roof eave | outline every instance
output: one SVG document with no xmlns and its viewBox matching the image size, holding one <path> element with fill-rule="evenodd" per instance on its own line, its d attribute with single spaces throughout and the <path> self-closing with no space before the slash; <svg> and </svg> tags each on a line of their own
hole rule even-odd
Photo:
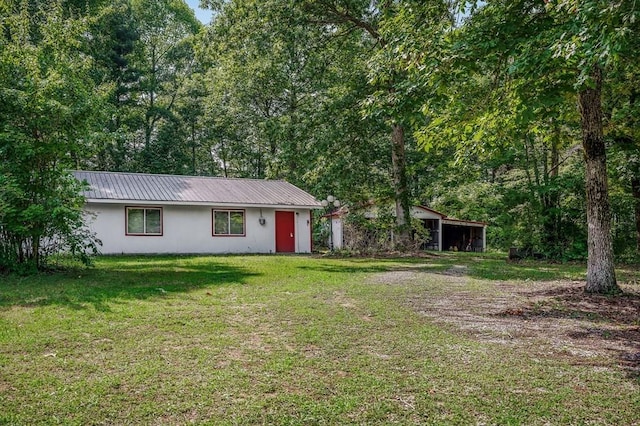
<svg viewBox="0 0 640 426">
<path fill-rule="evenodd" d="M 485 222 L 474 221 L 468 220 L 453 219 L 448 217 L 442 219 L 442 224 L 458 225 L 476 227 L 486 227 L 489 225 Z"/>
<path fill-rule="evenodd" d="M 323 209 L 322 205 L 319 202 L 317 205 L 307 204 L 269 204 L 249 203 L 202 201 L 175 201 L 153 200 L 116 199 L 86 198 L 86 203 L 118 204 L 141 205 L 155 205 L 196 206 L 205 206 L 216 207 L 220 206 L 225 207 L 239 207 L 243 208 L 247 207 L 252 208 L 291 208 L 314 209 Z"/>
</svg>

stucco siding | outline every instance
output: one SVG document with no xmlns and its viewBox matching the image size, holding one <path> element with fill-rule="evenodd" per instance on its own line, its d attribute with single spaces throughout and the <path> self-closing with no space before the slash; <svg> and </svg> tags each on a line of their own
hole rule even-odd
<svg viewBox="0 0 640 426">
<path fill-rule="evenodd" d="M 125 224 L 126 206 L 135 206 L 135 203 L 120 204 L 104 203 L 90 203 L 84 208 L 89 217 L 89 225 L 91 229 L 103 243 L 101 252 L 105 254 L 181 253 L 275 253 L 275 208 L 236 208 L 245 211 L 245 236 L 212 236 L 212 210 L 217 206 L 155 205 L 162 208 L 163 223 L 161 236 L 126 235 Z M 307 253 L 311 251 L 310 213 L 309 209 L 291 209 L 283 208 L 279 210 L 296 212 L 295 221 L 296 252 Z M 218 209 L 224 210 L 237 207 L 224 206 Z M 260 224 L 261 213 L 265 221 L 264 225 Z"/>
</svg>

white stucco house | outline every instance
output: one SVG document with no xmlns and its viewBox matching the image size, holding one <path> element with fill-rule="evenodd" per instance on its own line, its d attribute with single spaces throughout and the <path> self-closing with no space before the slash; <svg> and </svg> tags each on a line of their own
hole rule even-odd
<svg viewBox="0 0 640 426">
<path fill-rule="evenodd" d="M 412 206 L 411 211 L 411 217 L 419 220 L 425 228 L 429 230 L 430 239 L 424 248 L 428 250 L 446 251 L 450 250 L 461 251 L 486 251 L 486 235 L 487 223 L 483 222 L 451 218 L 440 212 L 424 206 Z M 345 248 L 344 223 L 345 219 L 349 212 L 345 207 L 326 216 L 330 218 L 332 231 L 331 235 L 333 247 L 338 248 Z M 371 204 L 364 208 L 363 214 L 365 218 L 374 219 L 380 215 L 380 208 Z"/>
<path fill-rule="evenodd" d="M 102 242 L 102 254 L 182 253 L 310 253 L 312 249 L 312 210 L 322 206 L 312 195 L 285 181 L 128 173 L 81 171 L 73 171 L 75 178 L 88 183 L 88 189 L 84 192 L 88 226 Z"/>
</svg>

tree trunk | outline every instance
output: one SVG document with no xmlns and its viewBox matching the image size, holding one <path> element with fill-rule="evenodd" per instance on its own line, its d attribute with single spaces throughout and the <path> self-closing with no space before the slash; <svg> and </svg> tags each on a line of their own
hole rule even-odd
<svg viewBox="0 0 640 426">
<path fill-rule="evenodd" d="M 631 182 L 633 199 L 634 203 L 635 218 L 636 238 L 636 250 L 640 253 L 640 177 L 634 177 Z"/>
<path fill-rule="evenodd" d="M 545 177 L 544 182 L 545 186 L 545 190 L 542 196 L 544 210 L 543 214 L 544 226 L 544 233 L 545 249 L 550 255 L 555 257 L 560 255 L 560 244 L 561 239 L 560 232 L 560 221 L 559 204 L 560 200 L 559 193 L 557 186 L 557 181 L 559 174 L 559 155 L 560 133 L 558 122 L 553 122 L 553 134 L 550 145 L 550 164 L 545 160 Z"/>
<path fill-rule="evenodd" d="M 392 127 L 391 141 L 392 139 L 392 162 L 396 209 L 396 223 L 398 230 L 398 234 L 397 245 L 404 249 L 410 240 L 410 214 L 409 197 L 406 170 L 406 161 L 404 131 L 403 125 L 395 124 Z"/>
<path fill-rule="evenodd" d="M 195 121 L 192 119 L 190 123 L 191 125 L 191 167 L 192 175 L 196 176 L 196 138 L 195 125 Z"/>
<path fill-rule="evenodd" d="M 636 240 L 636 249 L 639 254 L 640 252 L 640 176 L 637 174 L 640 172 L 637 167 L 634 167 L 635 172 L 631 182 L 635 216 Z M 632 88 L 630 96 L 630 105 L 633 111 L 637 105 L 637 102 L 640 97 L 640 91 L 637 90 L 637 88 Z M 634 124 L 637 125 L 637 123 L 634 119 Z M 637 141 L 635 141 L 636 145 L 637 147 Z"/>
<path fill-rule="evenodd" d="M 594 66 L 591 75 L 595 87 L 583 89 L 579 94 L 579 106 L 581 118 L 582 134 L 582 140 L 586 165 L 585 166 L 587 205 L 588 245 L 587 280 L 585 291 L 591 293 L 617 293 L 621 291 L 617 284 L 615 275 L 611 229 L 611 219 L 607 179 L 605 143 L 603 133 L 602 108 L 601 103 L 602 71 L 599 66 Z"/>
</svg>

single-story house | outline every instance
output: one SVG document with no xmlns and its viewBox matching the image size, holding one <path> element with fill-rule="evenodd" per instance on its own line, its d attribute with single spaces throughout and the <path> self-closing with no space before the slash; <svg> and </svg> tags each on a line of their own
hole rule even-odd
<svg viewBox="0 0 640 426">
<path fill-rule="evenodd" d="M 475 221 L 450 218 L 440 212 L 424 206 L 412 206 L 411 211 L 411 217 L 420 220 L 423 226 L 428 229 L 430 238 L 424 248 L 430 250 L 445 251 L 449 250 L 462 251 L 486 251 L 486 233 L 487 223 Z M 332 241 L 334 248 L 344 248 L 344 220 L 349 211 L 344 208 L 326 216 L 331 217 Z M 378 217 L 379 209 L 374 205 L 368 205 L 363 212 L 365 218 L 373 219 Z"/>
<path fill-rule="evenodd" d="M 307 192 L 285 181 L 165 175 L 110 172 L 75 171 L 73 176 L 89 185 L 84 193 L 89 227 L 102 242 L 102 254 L 137 253 L 310 253 L 312 249 L 312 209 L 322 208 L 320 202 Z"/>
</svg>

